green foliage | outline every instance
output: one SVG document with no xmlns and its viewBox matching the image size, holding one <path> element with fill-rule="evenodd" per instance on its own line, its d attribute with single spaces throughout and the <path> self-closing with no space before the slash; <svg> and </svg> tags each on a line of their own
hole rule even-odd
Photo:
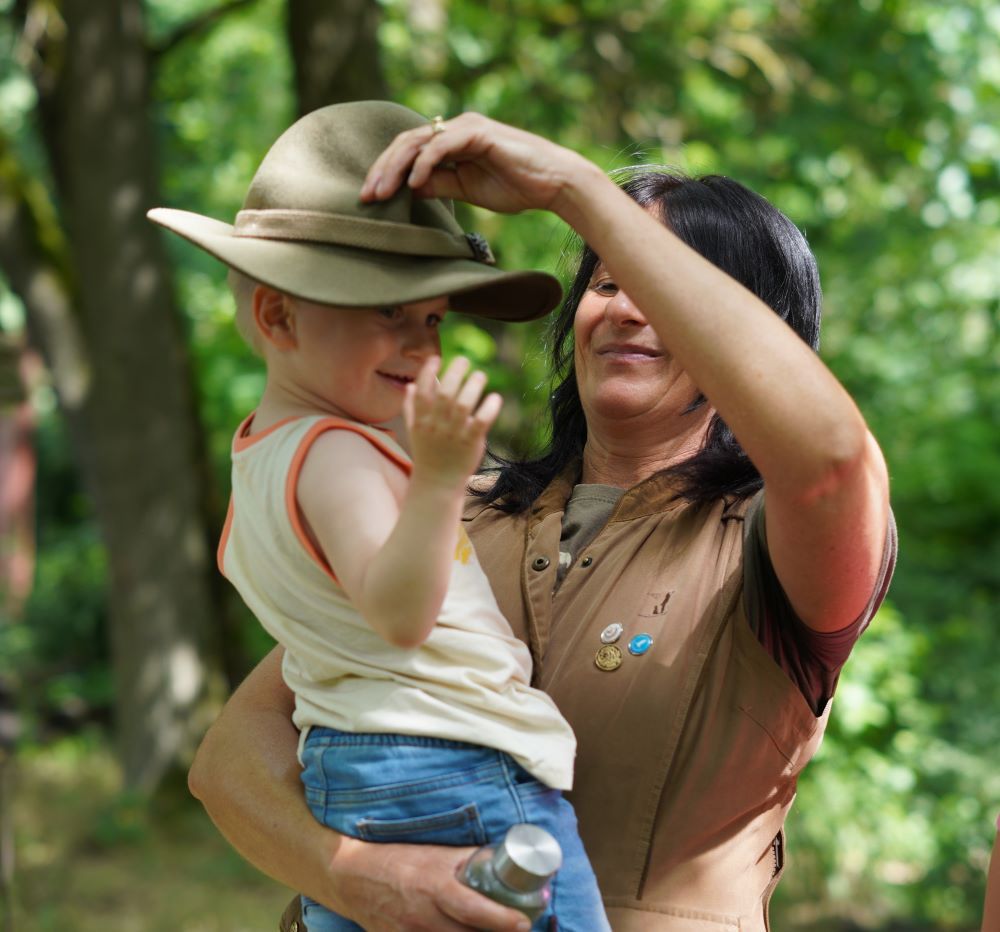
<svg viewBox="0 0 1000 932">
<path fill-rule="evenodd" d="M 107 570 L 105 555 L 67 448 L 62 425 L 51 413 L 42 418 L 36 437 L 39 458 L 38 553 L 34 587 L 21 617 L 0 620 L 0 680 L 17 687 L 25 739 L 42 734 L 52 727 L 70 727 L 92 717 L 106 718 L 111 701 L 110 651 L 107 634 L 104 581 Z"/>
<path fill-rule="evenodd" d="M 52 932 L 104 932 L 226 932 L 274 927 L 292 892 L 253 870 L 222 838 L 194 802 L 173 794 L 146 801 L 119 795 L 115 760 L 105 738 L 91 731 L 36 749 L 26 749 L 18 760 L 13 807 L 17 862 L 14 877 L 13 928 Z"/>
</svg>

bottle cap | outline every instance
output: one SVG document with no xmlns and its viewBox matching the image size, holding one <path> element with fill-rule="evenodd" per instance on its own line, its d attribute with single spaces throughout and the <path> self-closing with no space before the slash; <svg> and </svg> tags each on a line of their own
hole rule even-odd
<svg viewBox="0 0 1000 932">
<path fill-rule="evenodd" d="M 493 869 L 499 880 L 513 890 L 526 893 L 541 889 L 552 875 L 560 868 L 562 861 L 562 852 L 557 840 L 547 831 L 533 824 L 523 823 L 512 826 L 493 856 Z"/>
</svg>

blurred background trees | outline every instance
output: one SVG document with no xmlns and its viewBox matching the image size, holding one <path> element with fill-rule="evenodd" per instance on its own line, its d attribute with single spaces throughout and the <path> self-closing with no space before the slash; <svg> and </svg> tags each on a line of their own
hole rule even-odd
<svg viewBox="0 0 1000 932">
<path fill-rule="evenodd" d="M 54 778 L 62 759 L 70 785 L 114 744 L 115 769 L 101 783 L 108 808 L 80 829 L 82 842 L 112 852 L 156 835 L 156 807 L 171 796 L 175 778 L 221 697 L 270 645 L 214 570 L 213 552 L 227 497 L 229 436 L 260 390 L 262 371 L 235 333 L 222 268 L 195 249 L 165 238 L 143 219 L 146 208 L 163 203 L 230 219 L 268 145 L 297 114 L 339 100 L 388 96 L 429 115 L 475 109 L 547 135 L 613 169 L 647 161 L 737 177 L 774 201 L 805 230 L 819 258 L 825 293 L 824 357 L 863 408 L 889 459 L 902 556 L 890 599 L 845 671 L 827 741 L 803 781 L 790 828 L 790 869 L 776 907 L 776 928 L 975 928 L 1000 791 L 995 621 L 1000 572 L 998 319 L 1000 220 L 1000 5 L 984 0 L 740 0 L 144 0 L 0 0 L 0 774 L 0 879 L 8 877 L 7 830 L 24 850 L 22 906 L 73 850 L 35 851 L 29 790 L 16 814 L 5 791 L 7 748 L 17 747 L 23 785 Z M 445 342 L 487 368 L 506 399 L 497 444 L 522 451 L 536 439 L 547 376 L 542 327 L 489 326 L 455 318 Z M 575 247 L 549 216 L 499 217 L 461 206 L 467 225 L 488 235 L 501 263 L 565 272 Z M 24 580 L 37 547 L 33 590 Z M 33 476 L 36 518 L 27 522 Z M 188 928 L 176 916 L 161 927 Z"/>
</svg>

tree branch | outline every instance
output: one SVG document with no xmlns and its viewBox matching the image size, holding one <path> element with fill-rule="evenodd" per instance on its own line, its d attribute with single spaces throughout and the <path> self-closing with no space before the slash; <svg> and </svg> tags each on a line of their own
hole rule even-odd
<svg viewBox="0 0 1000 932">
<path fill-rule="evenodd" d="M 156 59 L 170 52 L 177 46 L 201 33 L 208 31 L 227 15 L 254 3 L 258 0 L 228 0 L 219 6 L 194 17 L 180 26 L 164 39 L 150 48 L 151 56 Z"/>
</svg>

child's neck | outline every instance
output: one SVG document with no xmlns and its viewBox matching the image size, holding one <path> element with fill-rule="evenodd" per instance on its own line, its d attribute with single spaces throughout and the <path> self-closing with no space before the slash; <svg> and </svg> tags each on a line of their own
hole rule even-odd
<svg viewBox="0 0 1000 932">
<path fill-rule="evenodd" d="M 331 403 L 310 397 L 278 384 L 269 378 L 255 411 L 250 433 L 257 433 L 287 419 L 320 414 L 346 418 L 352 420 L 351 416 Z"/>
</svg>

